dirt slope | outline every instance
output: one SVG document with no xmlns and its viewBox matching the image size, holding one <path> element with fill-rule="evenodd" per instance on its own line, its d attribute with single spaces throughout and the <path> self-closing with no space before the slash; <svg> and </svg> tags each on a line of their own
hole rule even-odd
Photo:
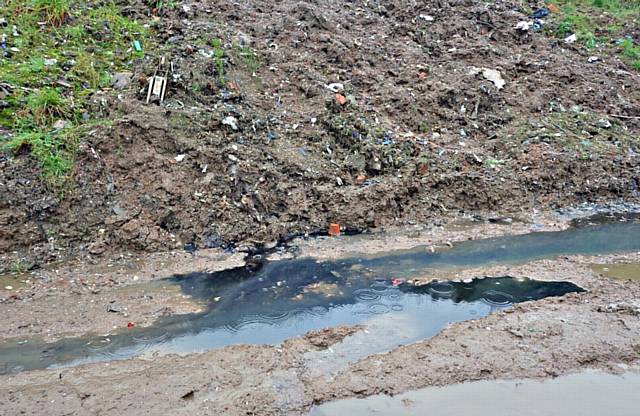
<svg viewBox="0 0 640 416">
<path fill-rule="evenodd" d="M 191 242 L 202 248 L 237 243 L 261 244 L 291 233 L 324 230 L 330 221 L 356 228 L 430 220 L 449 210 L 472 212 L 488 210 L 511 212 L 614 199 L 639 201 L 640 74 L 629 69 L 610 44 L 593 52 L 539 32 L 515 30 L 516 23 L 527 18 L 521 5 L 511 1 L 486 2 L 467 0 L 356 2 L 331 1 L 305 2 L 253 0 L 234 4 L 220 1 L 182 2 L 153 16 L 144 2 L 127 2 L 122 11 L 152 25 L 161 46 L 141 59 L 122 89 L 102 91 L 93 97 L 93 113 L 109 120 L 82 139 L 72 179 L 62 194 L 41 184 L 36 162 L 25 152 L 0 156 L 0 268 L 7 269 L 22 260 L 27 266 L 71 255 L 98 255 L 126 250 L 153 251 L 172 249 Z M 162 56 L 173 63 L 165 106 L 144 103 L 146 81 Z M 498 71 L 505 84 L 501 88 L 486 78 L 484 68 Z M 215 48 L 225 51 L 220 67 L 215 57 Z M 593 64 L 587 59 L 596 52 L 600 59 Z"/>
</svg>

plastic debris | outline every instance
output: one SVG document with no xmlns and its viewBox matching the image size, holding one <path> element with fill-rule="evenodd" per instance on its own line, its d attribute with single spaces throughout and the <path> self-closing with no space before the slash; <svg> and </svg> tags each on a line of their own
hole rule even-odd
<svg viewBox="0 0 640 416">
<path fill-rule="evenodd" d="M 178 155 L 174 158 L 176 162 L 180 163 L 181 162 L 185 159 L 186 155 L 187 154 L 180 154 Z"/>
<path fill-rule="evenodd" d="M 532 17 L 536 19 L 540 19 L 545 17 L 549 15 L 550 12 L 548 8 L 544 7 L 543 8 L 537 9 L 532 15 Z"/>
<path fill-rule="evenodd" d="M 430 15 L 421 14 L 420 13 L 419 18 L 424 20 L 428 22 L 431 22 L 435 20 L 435 18 L 434 17 Z"/>
<path fill-rule="evenodd" d="M 529 30 L 534 24 L 534 22 L 532 21 L 521 21 L 516 24 L 515 29 L 524 32 Z"/>
<path fill-rule="evenodd" d="M 135 324 L 131 322 L 128 322 L 127 324 L 127 328 L 131 329 L 132 328 L 136 325 Z"/>
<path fill-rule="evenodd" d="M 498 90 L 502 89 L 506 83 L 502 77 L 499 71 L 489 68 L 483 68 L 471 67 L 470 75 L 476 75 L 480 73 L 482 74 L 484 78 L 490 81 L 495 85 Z"/>
<path fill-rule="evenodd" d="M 339 236 L 340 234 L 340 225 L 336 223 L 331 223 L 329 226 L 328 234 L 331 236 Z"/>
<path fill-rule="evenodd" d="M 391 280 L 393 286 L 398 286 L 402 284 L 403 282 L 403 280 L 398 278 L 393 278 L 392 281 Z"/>
<path fill-rule="evenodd" d="M 594 63 L 598 61 L 599 61 L 599 57 L 595 56 L 592 56 L 588 58 L 588 62 L 590 63 Z"/>
<path fill-rule="evenodd" d="M 337 93 L 336 93 L 335 97 L 338 104 L 342 106 L 342 105 L 346 104 L 347 100 L 345 96 L 341 94 Z"/>
<path fill-rule="evenodd" d="M 222 124 L 225 125 L 229 126 L 232 130 L 238 130 L 238 127 L 237 120 L 235 117 L 231 116 L 227 116 L 222 120 Z"/>
<path fill-rule="evenodd" d="M 326 88 L 335 93 L 338 93 L 344 90 L 344 84 L 340 83 L 332 83 L 325 86 Z"/>
<path fill-rule="evenodd" d="M 137 52 L 142 52 L 142 49 L 140 41 L 136 40 L 134 40 L 133 43 L 134 48 L 136 51 Z"/>
<path fill-rule="evenodd" d="M 576 34 L 572 34 L 564 39 L 564 42 L 567 44 L 571 44 L 577 41 L 577 36 Z"/>
</svg>

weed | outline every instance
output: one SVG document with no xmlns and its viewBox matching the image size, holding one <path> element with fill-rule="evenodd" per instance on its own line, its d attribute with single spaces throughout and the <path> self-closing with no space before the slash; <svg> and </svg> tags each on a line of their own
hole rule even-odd
<svg viewBox="0 0 640 416">
<path fill-rule="evenodd" d="M 57 186 L 63 183 L 66 178 L 65 177 L 72 167 L 75 151 L 75 144 L 72 139 L 73 135 L 68 132 L 63 131 L 56 133 L 29 132 L 18 134 L 2 147 L 9 150 L 16 151 L 24 146 L 28 146 L 32 155 L 36 157 L 40 163 L 44 179 L 50 185 Z"/>
<path fill-rule="evenodd" d="M 35 124 L 41 126 L 49 124 L 58 119 L 68 118 L 73 113 L 70 104 L 61 96 L 57 90 L 50 88 L 44 88 L 33 93 L 27 97 L 26 104 L 26 108 L 33 117 Z"/>
<path fill-rule="evenodd" d="M 225 52 L 223 48 L 221 39 L 217 38 L 212 40 L 213 54 L 216 69 L 216 73 L 218 81 L 221 85 L 225 85 L 225 74 L 224 70 L 225 60 Z"/>
<path fill-rule="evenodd" d="M 240 58 L 243 64 L 248 71 L 253 75 L 259 69 L 261 64 L 257 55 L 250 47 L 246 46 L 236 45 L 235 47 L 236 53 Z"/>
<path fill-rule="evenodd" d="M 12 131 L 13 135 L 7 139 L 0 139 L 0 149 L 15 150 L 26 147 L 40 163 L 42 176 L 47 184 L 58 185 L 64 182 L 72 169 L 77 145 L 86 129 L 80 122 L 80 109 L 84 108 L 87 98 L 98 89 L 108 85 L 111 73 L 130 66 L 131 58 L 137 55 L 130 46 L 135 39 L 151 50 L 154 45 L 149 30 L 135 20 L 122 15 L 118 3 L 112 1 L 46 0 L 0 0 L 0 17 L 18 28 L 19 36 L 7 36 L 7 46 L 13 49 L 10 59 L 0 59 L 0 78 L 11 92 L 4 100 L 6 104 L 0 111 L 0 125 Z M 57 120 L 64 120 L 69 127 L 60 131 L 52 127 Z M 3 33 L 8 29 L 0 28 Z"/>
<path fill-rule="evenodd" d="M 640 2 L 631 0 L 549 0 L 563 9 L 555 31 L 556 36 L 563 37 L 575 33 L 579 41 L 587 48 L 594 48 L 600 42 L 606 43 L 615 39 L 616 33 L 620 32 L 629 22 L 640 20 Z M 636 69 L 640 68 L 640 59 L 634 58 L 633 45 L 623 45 L 622 52 L 632 68 Z"/>
<path fill-rule="evenodd" d="M 635 46 L 633 41 L 630 39 L 625 39 L 620 45 L 623 51 L 623 55 L 631 60 L 631 63 L 637 70 L 640 65 L 640 46 Z"/>
<path fill-rule="evenodd" d="M 65 21 L 69 14 L 70 6 L 69 0 L 34 0 L 34 6 L 37 11 L 43 15 L 46 22 L 54 26 L 61 26 Z"/>
</svg>

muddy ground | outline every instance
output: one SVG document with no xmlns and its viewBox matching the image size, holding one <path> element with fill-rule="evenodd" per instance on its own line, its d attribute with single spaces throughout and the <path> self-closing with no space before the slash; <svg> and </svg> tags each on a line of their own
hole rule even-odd
<svg viewBox="0 0 640 416">
<path fill-rule="evenodd" d="M 47 340 L 151 324 L 164 315 L 194 312 L 203 306 L 158 279 L 174 274 L 218 270 L 242 264 L 244 253 L 292 235 L 325 231 L 331 221 L 353 230 L 388 230 L 385 234 L 349 238 L 296 240 L 297 253 L 325 259 L 427 244 L 437 249 L 459 240 L 567 227 L 549 212 L 555 208 L 588 202 L 640 202 L 640 75 L 627 66 L 613 44 L 602 44 L 594 51 L 577 44 L 566 44 L 549 32 L 518 32 L 515 27 L 538 2 L 457 0 L 360 2 L 316 1 L 181 1 L 157 14 L 150 13 L 147 1 L 119 2 L 123 13 L 151 26 L 159 46 L 132 62 L 129 75 L 117 75 L 118 84 L 94 94 L 90 114 L 105 121 L 81 140 L 71 178 L 61 189 L 46 186 L 29 149 L 0 153 L 0 340 L 35 337 Z M 556 258 L 517 266 L 454 271 L 449 279 L 506 274 L 552 280 L 572 280 L 588 292 L 523 304 L 482 319 L 451 325 L 434 338 L 348 364 L 332 359 L 330 346 L 364 330 L 344 327 L 324 330 L 274 346 L 234 346 L 200 354 L 154 357 L 0 376 L 0 414 L 172 414 L 302 415 L 315 404 L 343 397 L 387 393 L 481 379 L 554 376 L 592 367 L 614 372 L 640 360 L 640 282 L 605 279 L 591 270 L 590 263 L 639 262 L 639 252 L 608 256 Z M 166 103 L 145 104 L 145 84 L 163 55 L 173 64 Z M 219 39 L 225 52 L 222 75 L 213 57 L 212 39 Z M 485 78 L 484 69 L 498 70 L 504 86 Z M 640 36 L 631 22 L 620 34 Z M 286 250 L 272 254 L 274 258 L 294 255 Z M 316 366 L 320 354 L 329 365 Z"/>
<path fill-rule="evenodd" d="M 450 278 L 459 279 L 481 276 L 511 275 L 547 280 L 571 280 L 588 292 L 521 304 L 481 319 L 450 325 L 433 338 L 347 364 L 335 344 L 342 342 L 348 347 L 349 338 L 366 329 L 362 327 L 342 327 L 323 330 L 273 346 L 233 346 L 200 354 L 149 357 L 0 376 L 0 414 L 190 414 L 254 414 L 259 415 L 304 414 L 315 404 L 345 397 L 381 393 L 394 394 L 422 387 L 443 385 L 473 380 L 528 377 L 537 378 L 553 377 L 593 367 L 616 373 L 640 360 L 640 281 L 606 279 L 592 270 L 591 264 L 640 263 L 640 252 L 601 256 L 572 256 L 507 266 L 503 265 L 454 271 Z M 1 337 L 40 335 L 49 326 L 48 339 L 94 331 L 108 331 L 112 326 L 123 327 L 132 320 L 149 323 L 159 316 L 149 312 L 169 305 L 177 314 L 198 306 L 180 297 L 177 291 L 161 297 L 138 282 L 151 283 L 172 272 L 217 269 L 237 264 L 242 260 L 213 250 L 192 256 L 182 253 L 151 256 L 143 261 L 134 258 L 88 266 L 82 263 L 62 265 L 56 270 L 34 271 L 33 284 L 44 284 L 43 289 L 23 288 L 13 292 L 29 295 L 0 305 L 3 315 L 13 317 L 2 322 Z M 510 224 L 485 224 L 475 228 L 463 223 L 447 227 L 399 229 L 391 233 L 370 236 L 366 246 L 360 236 L 300 241 L 301 252 L 327 258 L 335 247 L 337 254 L 393 250 L 430 242 L 437 246 L 468 239 L 530 231 L 532 222 Z M 92 290 L 62 291 L 45 285 L 62 277 L 71 282 L 93 270 L 102 271 L 117 268 L 99 277 L 112 276 L 112 284 L 99 286 L 96 294 Z M 128 306 L 127 299 L 137 293 L 154 295 L 141 305 L 134 297 L 135 308 L 115 314 L 105 311 L 110 299 Z M 83 312 L 83 325 L 72 319 L 61 319 L 68 304 Z M 567 225 L 563 221 L 544 223 L 544 229 L 561 229 Z M 37 313 L 45 305 L 52 305 L 50 314 Z"/>
<path fill-rule="evenodd" d="M 210 248 L 233 245 L 260 245 L 294 233 L 325 231 L 331 221 L 352 229 L 429 222 L 451 212 L 479 213 L 492 210 L 513 214 L 573 204 L 618 199 L 638 202 L 640 106 L 639 74 L 626 67 L 614 45 L 603 44 L 595 51 L 564 43 L 550 32 L 518 32 L 515 26 L 537 2 L 453 0 L 422 2 L 277 2 L 254 0 L 237 4 L 207 0 L 199 2 L 182 1 L 153 15 L 146 1 L 123 2 L 121 12 L 151 26 L 159 46 L 131 64 L 130 75 L 118 75 L 116 85 L 95 94 L 90 114 L 105 121 L 81 140 L 72 177 L 62 189 L 48 189 L 40 179 L 38 166 L 27 150 L 0 155 L 0 270 L 28 270 L 64 258 L 104 256 L 124 252 L 154 252 L 181 248 L 188 243 Z M 145 104 L 145 79 L 153 73 L 161 56 L 174 64 L 165 105 Z M 213 57 L 212 39 L 220 39 L 225 53 L 221 71 Z M 506 84 L 500 86 L 482 76 L 482 67 L 497 70 Z M 619 29 L 632 37 L 638 32 L 632 25 Z M 595 52 L 600 60 L 587 63 Z"/>
</svg>

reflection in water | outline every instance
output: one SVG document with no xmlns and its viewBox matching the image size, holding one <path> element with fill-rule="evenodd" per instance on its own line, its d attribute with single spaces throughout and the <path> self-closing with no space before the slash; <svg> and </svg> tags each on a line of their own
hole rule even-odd
<svg viewBox="0 0 640 416">
<path fill-rule="evenodd" d="M 397 343 L 408 343 L 433 335 L 448 323 L 485 316 L 494 310 L 519 302 L 581 291 L 579 287 L 567 282 L 544 282 L 506 277 L 479 279 L 469 282 L 436 282 L 422 286 L 409 285 L 397 279 L 423 274 L 425 270 L 443 267 L 475 266 L 495 262 L 517 262 L 566 254 L 591 254 L 640 249 L 640 221 L 584 226 L 560 232 L 535 233 L 527 235 L 463 242 L 442 253 L 429 253 L 423 248 L 400 251 L 376 257 L 354 258 L 320 263 L 312 259 L 296 259 L 260 263 L 254 268 L 241 267 L 210 274 L 191 274 L 168 279 L 167 283 L 180 285 L 183 292 L 206 302 L 210 306 L 202 313 L 162 318 L 154 327 L 128 329 L 116 334 L 65 339 L 51 344 L 10 342 L 0 346 L 0 372 L 11 372 L 169 352 L 184 353 L 207 350 L 237 343 L 276 343 L 312 330 L 331 326 L 364 323 L 386 313 L 403 317 L 411 334 Z"/>
</svg>

